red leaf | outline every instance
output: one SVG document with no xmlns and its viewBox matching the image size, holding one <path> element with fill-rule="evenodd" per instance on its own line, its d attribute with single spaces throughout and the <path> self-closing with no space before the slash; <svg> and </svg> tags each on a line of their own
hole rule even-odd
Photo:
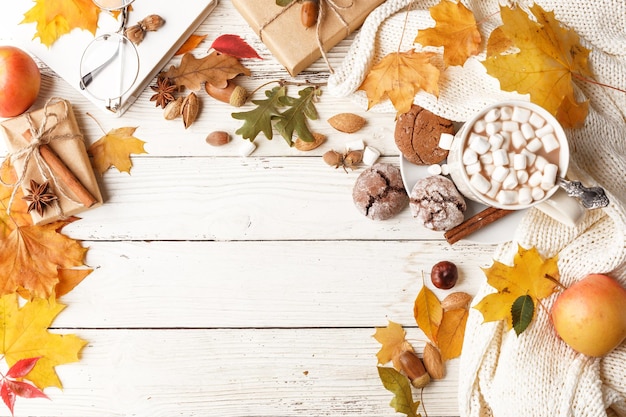
<svg viewBox="0 0 626 417">
<path fill-rule="evenodd" d="M 33 385 L 29 384 L 25 382 L 19 381 L 6 380 L 6 384 L 9 390 L 13 392 L 16 395 L 25 398 L 44 398 L 48 399 L 47 395 L 42 391 L 38 388 Z"/>
<path fill-rule="evenodd" d="M 22 359 L 16 362 L 8 371 L 6 376 L 12 378 L 20 378 L 25 376 L 33 369 L 40 357 L 36 357 L 34 358 Z"/>
<path fill-rule="evenodd" d="M 0 387 L 0 395 L 2 398 L 4 402 L 9 409 L 12 416 L 14 413 L 14 407 L 16 396 L 12 391 L 10 391 L 8 386 L 7 385 L 7 380 L 3 380 Z"/>
<path fill-rule="evenodd" d="M 211 46 L 215 50 L 224 54 L 239 58 L 255 58 L 262 59 L 254 49 L 249 45 L 239 36 L 226 34 L 227 35 L 222 35 L 215 39 Z"/>
</svg>

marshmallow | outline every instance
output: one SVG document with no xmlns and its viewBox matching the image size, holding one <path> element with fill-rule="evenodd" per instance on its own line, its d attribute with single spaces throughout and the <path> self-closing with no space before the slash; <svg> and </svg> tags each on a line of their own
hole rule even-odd
<svg viewBox="0 0 626 417">
<path fill-rule="evenodd" d="M 534 153 L 538 152 L 543 146 L 543 144 L 539 138 L 534 138 L 527 144 L 526 149 L 531 152 Z"/>
<path fill-rule="evenodd" d="M 502 130 L 506 132 L 512 132 L 517 131 L 520 129 L 519 124 L 515 121 L 509 120 L 511 121 L 506 121 L 502 122 Z"/>
<path fill-rule="evenodd" d="M 486 124 L 484 120 L 480 119 L 475 122 L 473 126 L 473 130 L 474 132 L 479 134 L 484 133 L 486 128 Z"/>
<path fill-rule="evenodd" d="M 523 170 L 518 170 L 517 169 L 516 174 L 519 184 L 525 184 L 528 182 L 529 178 L 529 174 L 527 171 Z"/>
<path fill-rule="evenodd" d="M 497 121 L 490 123 L 486 123 L 485 128 L 485 134 L 486 132 L 488 136 L 494 135 L 492 134 L 499 133 L 502 129 L 502 122 Z"/>
<path fill-rule="evenodd" d="M 486 175 L 491 176 L 496 167 L 492 164 L 487 164 L 483 166 L 483 171 L 484 171 Z"/>
<path fill-rule="evenodd" d="M 365 145 L 363 141 L 361 140 L 352 140 L 354 141 L 347 142 L 346 145 L 346 151 L 363 150 L 365 149 Z"/>
<path fill-rule="evenodd" d="M 509 169 L 503 166 L 496 166 L 492 174 L 492 179 L 501 183 L 504 181 L 507 176 L 509 172 Z"/>
<path fill-rule="evenodd" d="M 518 197 L 518 203 L 524 205 L 526 205 L 530 204 L 533 200 L 532 193 L 532 189 L 529 187 L 523 187 L 519 190 Z"/>
<path fill-rule="evenodd" d="M 468 176 L 471 176 L 475 174 L 480 172 L 482 169 L 480 162 L 475 162 L 475 163 L 467 165 L 466 165 L 465 169 Z"/>
<path fill-rule="evenodd" d="M 478 154 L 472 149 L 468 148 L 464 151 L 462 159 L 465 165 L 469 165 L 474 163 L 478 161 Z"/>
<path fill-rule="evenodd" d="M 532 110 L 516 106 L 513 109 L 512 116 L 512 120 L 520 123 L 524 123 L 528 122 L 532 112 L 530 111 Z"/>
<path fill-rule="evenodd" d="M 549 163 L 547 164 L 546 164 L 543 170 L 543 182 L 549 183 L 553 185 L 556 184 L 556 180 L 558 171 L 558 166 L 554 164 Z"/>
<path fill-rule="evenodd" d="M 486 153 L 489 150 L 490 146 L 488 140 L 484 137 L 476 135 L 477 136 L 474 136 L 469 145 L 470 149 L 474 150 L 477 154 L 481 155 Z"/>
<path fill-rule="evenodd" d="M 554 133 L 554 129 L 552 125 L 550 124 L 546 124 L 540 128 L 536 130 L 535 135 L 536 133 L 537 137 L 542 137 L 550 133 Z"/>
<path fill-rule="evenodd" d="M 493 157 L 493 161 L 496 166 L 504 166 L 509 164 L 508 154 L 506 150 L 504 149 L 498 149 L 492 153 Z"/>
<path fill-rule="evenodd" d="M 542 181 L 543 175 L 540 171 L 536 171 L 532 174 L 531 174 L 528 180 L 528 184 L 532 187 L 536 187 L 540 185 Z"/>
<path fill-rule="evenodd" d="M 238 149 L 238 152 L 240 156 L 246 157 L 252 154 L 256 148 L 256 146 L 253 142 L 246 140 L 244 140 L 240 145 Z"/>
<path fill-rule="evenodd" d="M 533 112 L 530 117 L 528 121 L 532 126 L 538 129 L 542 127 L 545 123 L 545 119 L 544 119 L 539 115 L 538 114 Z"/>
<path fill-rule="evenodd" d="M 430 175 L 440 175 L 442 171 L 441 166 L 442 165 L 437 164 L 433 164 L 428 167 L 427 170 Z"/>
<path fill-rule="evenodd" d="M 519 184 L 516 173 L 514 170 L 510 170 L 510 171 L 502 183 L 502 188 L 507 190 L 511 190 L 516 188 Z"/>
<path fill-rule="evenodd" d="M 531 194 L 533 198 L 533 200 L 538 201 L 544 198 L 545 197 L 545 193 L 541 188 L 537 187 L 533 187 L 531 190 Z"/>
<path fill-rule="evenodd" d="M 495 121 L 499 119 L 501 114 L 501 112 L 499 108 L 493 108 L 487 112 L 484 117 L 485 122 L 490 123 Z"/>
<path fill-rule="evenodd" d="M 525 170 L 527 165 L 527 161 L 526 156 L 520 153 L 521 154 L 516 154 L 514 155 L 513 164 L 514 169 L 519 170 Z"/>
<path fill-rule="evenodd" d="M 543 156 L 539 155 L 538 155 L 535 160 L 535 161 L 534 165 L 537 170 L 542 171 L 543 171 L 548 162 Z"/>
<path fill-rule="evenodd" d="M 529 140 L 535 137 L 535 130 L 532 125 L 531 126 L 529 123 L 525 123 L 521 125 L 521 129 L 520 129 L 525 139 Z"/>
<path fill-rule="evenodd" d="M 366 146 L 363 155 L 363 163 L 370 166 L 374 164 L 378 159 L 380 156 L 380 151 L 370 146 Z"/>
<path fill-rule="evenodd" d="M 481 164 L 486 165 L 493 164 L 493 154 L 491 153 L 485 153 L 479 157 L 479 160 Z"/>
<path fill-rule="evenodd" d="M 512 117 L 513 110 L 511 107 L 505 106 L 500 109 L 500 119 L 503 121 L 510 120 Z"/>
<path fill-rule="evenodd" d="M 441 167 L 441 175 L 449 175 L 450 172 L 449 167 L 447 164 L 442 164 Z"/>
<path fill-rule="evenodd" d="M 491 187 L 491 182 L 482 175 L 478 173 L 476 174 L 471 176 L 470 180 L 470 184 L 481 194 L 484 194 L 488 192 Z"/>
<path fill-rule="evenodd" d="M 520 152 L 527 158 L 527 166 L 531 166 L 533 165 L 535 161 L 537 156 L 536 154 L 531 152 L 526 149 L 524 149 Z"/>
<path fill-rule="evenodd" d="M 559 142 L 555 136 L 555 135 L 551 133 L 541 137 L 541 139 L 543 144 L 544 150 L 548 153 L 553 151 L 559 148 Z"/>
<path fill-rule="evenodd" d="M 491 183 L 491 187 L 487 193 L 485 193 L 486 196 L 490 198 L 495 200 L 498 192 L 500 191 L 501 185 L 499 182 L 492 180 Z"/>
<path fill-rule="evenodd" d="M 452 143 L 454 139 L 454 135 L 447 133 L 443 133 L 440 135 L 440 139 L 438 144 L 439 148 L 446 150 L 450 150 L 451 148 Z"/>
<path fill-rule="evenodd" d="M 497 195 L 496 198 L 499 203 L 503 205 L 512 205 L 517 203 L 518 199 L 518 192 L 513 190 L 500 190 Z"/>
<path fill-rule="evenodd" d="M 505 140 L 503 136 L 499 133 L 496 133 L 496 134 L 489 136 L 489 142 L 493 150 L 501 148 L 503 145 Z"/>
<path fill-rule="evenodd" d="M 511 138 L 511 142 L 514 148 L 517 149 L 522 149 L 526 147 L 527 143 L 527 139 L 526 139 L 521 131 L 514 131 L 516 132 L 512 132 Z"/>
</svg>

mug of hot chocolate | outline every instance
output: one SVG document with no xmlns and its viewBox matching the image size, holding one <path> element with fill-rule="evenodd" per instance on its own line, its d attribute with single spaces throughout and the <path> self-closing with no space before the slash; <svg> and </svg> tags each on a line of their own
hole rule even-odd
<svg viewBox="0 0 626 417">
<path fill-rule="evenodd" d="M 451 177 L 458 189 L 464 196 L 485 205 L 508 210 L 519 210 L 534 206 L 566 225 L 575 226 L 583 216 L 585 209 L 576 199 L 572 198 L 558 186 L 567 173 L 570 155 L 567 138 L 563 129 L 556 119 L 543 108 L 533 103 L 520 101 L 509 101 L 488 106 L 463 125 L 453 139 L 447 161 Z"/>
</svg>

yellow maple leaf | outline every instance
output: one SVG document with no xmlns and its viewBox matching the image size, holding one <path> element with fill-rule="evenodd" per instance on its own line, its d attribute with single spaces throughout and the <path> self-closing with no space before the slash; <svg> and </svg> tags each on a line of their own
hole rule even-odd
<svg viewBox="0 0 626 417">
<path fill-rule="evenodd" d="M 560 277 L 556 256 L 544 260 L 534 247 L 527 250 L 519 246 L 513 262 L 513 266 L 508 266 L 495 260 L 491 267 L 483 269 L 487 278 L 487 282 L 498 292 L 486 295 L 475 307 L 482 313 L 485 322 L 504 320 L 509 330 L 513 327 L 512 306 L 517 299 L 524 296 L 531 296 L 535 305 L 540 300 L 549 296 L 556 291 Z"/>
<path fill-rule="evenodd" d="M 390 99 L 395 109 L 400 113 L 408 112 L 413 102 L 416 93 L 422 90 L 438 97 L 439 91 L 438 86 L 440 71 L 431 61 L 436 54 L 432 52 L 416 52 L 412 50 L 404 52 L 395 52 L 387 55 L 370 70 L 359 89 L 366 92 L 368 99 L 368 109 L 388 98 Z"/>
<path fill-rule="evenodd" d="M 377 327 L 374 337 L 382 346 L 378 353 L 377 352 L 378 363 L 382 365 L 387 363 L 393 359 L 396 355 L 406 344 L 405 338 L 406 332 L 400 324 L 390 321 L 389 322 L 387 327 Z"/>
<path fill-rule="evenodd" d="M 54 368 L 58 365 L 79 361 L 78 354 L 87 342 L 74 335 L 50 334 L 48 328 L 54 319 L 66 306 L 57 303 L 54 297 L 47 299 L 35 299 L 19 307 L 18 296 L 13 293 L 0 297 L 0 352 L 10 367 L 21 359 L 37 357 L 41 356 L 33 370 L 25 377 L 41 389 L 52 386 L 62 388 L 61 382 Z"/>
<path fill-rule="evenodd" d="M 144 149 L 145 142 L 133 136 L 137 127 L 124 127 L 111 130 L 88 148 L 88 153 L 93 156 L 94 169 L 101 174 L 114 165 L 120 172 L 125 172 L 129 173 L 132 166 L 130 154 L 138 154 L 147 153 Z"/>
<path fill-rule="evenodd" d="M 55 286 L 60 282 L 59 269 L 71 269 L 83 266 L 84 259 L 87 249 L 81 246 L 79 242 L 66 236 L 59 232 L 61 228 L 69 223 L 69 221 L 60 221 L 40 226 L 23 226 L 15 228 L 9 235 L 0 241 L 0 295 L 11 294 L 18 290 L 27 291 L 31 296 L 47 298 L 54 294 Z"/>
<path fill-rule="evenodd" d="M 530 95 L 531 101 L 543 107 L 555 116 L 564 127 L 570 128 L 582 125 L 587 114 L 588 101 L 579 102 L 575 99 L 573 78 L 593 79 L 588 60 L 589 50 L 580 45 L 579 36 L 573 31 L 562 26 L 556 19 L 553 12 L 547 12 L 535 4 L 530 8 L 533 18 L 520 8 L 513 9 L 506 7 L 501 8 L 502 24 L 495 33 L 499 41 L 488 43 L 487 57 L 484 63 L 488 73 L 498 79 L 502 89 Z M 502 53 L 502 38 L 508 38 L 515 49 Z"/>
<path fill-rule="evenodd" d="M 443 360 L 448 360 L 460 356 L 462 349 L 466 324 L 469 312 L 467 308 L 458 308 L 456 309 L 448 310 L 444 312 L 438 334 L 438 344 L 441 354 Z"/>
<path fill-rule="evenodd" d="M 58 38 L 70 32 L 76 28 L 86 30 L 95 35 L 100 10 L 92 0 L 35 0 L 35 5 L 24 14 L 24 18 L 21 23 L 36 23 L 36 32 L 33 38 L 40 38 L 41 43 L 47 46 L 51 46 Z"/>
<path fill-rule="evenodd" d="M 434 292 L 425 286 L 423 286 L 416 298 L 414 305 L 414 316 L 418 326 L 431 341 L 437 346 L 437 340 L 439 328 L 442 321 L 443 311 L 440 301 L 434 293 Z"/>
<path fill-rule="evenodd" d="M 481 36 L 473 13 L 460 2 L 452 2 L 448 0 L 443 0 L 438 4 L 428 9 L 432 17 L 436 22 L 435 27 L 419 30 L 415 42 L 425 46 L 435 46 L 444 48 L 443 54 L 443 58 L 445 66 L 463 65 L 468 58 L 479 53 L 481 41 Z"/>
</svg>

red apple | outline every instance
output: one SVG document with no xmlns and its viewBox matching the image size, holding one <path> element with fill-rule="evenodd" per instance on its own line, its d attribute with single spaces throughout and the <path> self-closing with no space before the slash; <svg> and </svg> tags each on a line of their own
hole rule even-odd
<svg viewBox="0 0 626 417">
<path fill-rule="evenodd" d="M 18 48 L 11 46 L 0 46 L 0 117 L 13 117 L 22 114 L 34 103 L 38 96 L 41 82 L 41 75 L 37 65 L 30 55 Z"/>
<path fill-rule="evenodd" d="M 626 337 L 626 290 L 614 279 L 606 275 L 598 274 L 590 274 L 563 291 L 556 300 L 551 311 L 551 317 L 556 331 L 563 341 L 575 350 L 586 355 L 597 357 L 603 356 L 622 343 Z"/>
</svg>

